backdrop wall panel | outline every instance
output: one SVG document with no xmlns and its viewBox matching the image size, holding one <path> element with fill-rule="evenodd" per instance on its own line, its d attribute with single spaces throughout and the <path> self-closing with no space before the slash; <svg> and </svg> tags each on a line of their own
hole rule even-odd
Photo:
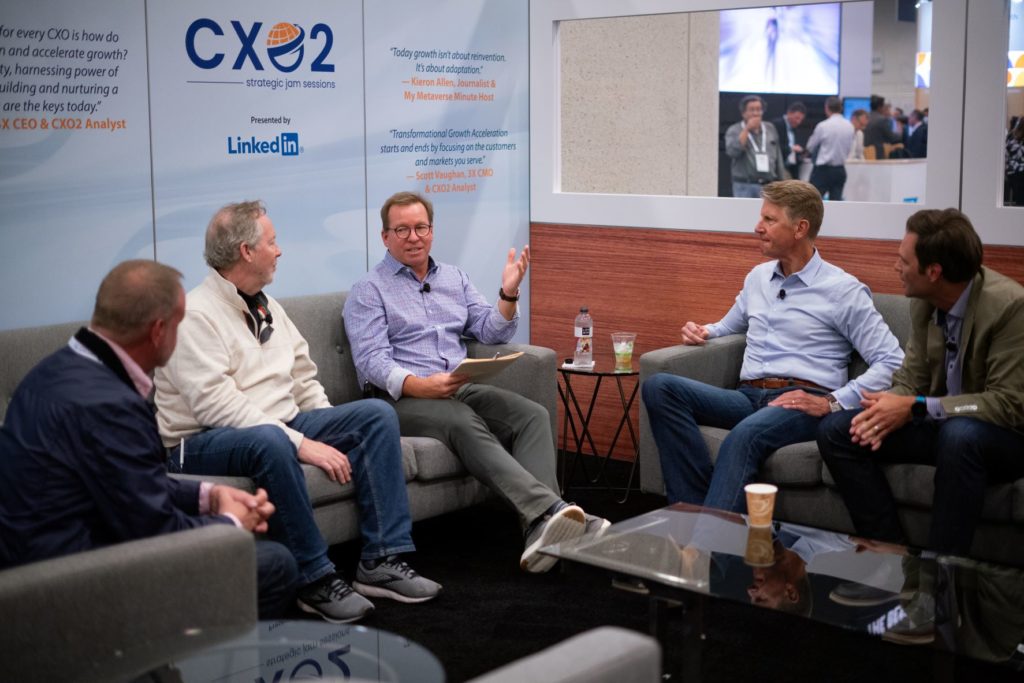
<svg viewBox="0 0 1024 683">
<path fill-rule="evenodd" d="M 210 215 L 224 203 L 256 198 L 266 201 L 283 253 L 270 294 L 282 296 L 347 289 L 383 256 L 377 210 L 385 197 L 401 188 L 428 192 L 438 208 L 437 258 L 462 265 L 491 300 L 508 247 L 526 244 L 528 233 L 528 127 L 527 2 L 448 0 L 427 4 L 404 0 L 306 0 L 286 5 L 268 0 L 153 2 L 44 0 L 5 8 L 0 28 L 0 329 L 88 318 L 98 280 L 112 265 L 126 258 L 154 257 L 183 271 L 188 289 L 204 277 L 203 237 Z M 403 148 L 414 141 L 391 131 L 430 130 L 435 147 Z M 529 339 L 525 317 L 517 339 Z"/>
</svg>

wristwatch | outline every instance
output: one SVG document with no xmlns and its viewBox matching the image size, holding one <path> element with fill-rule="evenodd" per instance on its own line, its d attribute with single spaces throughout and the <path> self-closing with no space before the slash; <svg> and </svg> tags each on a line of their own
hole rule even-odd
<svg viewBox="0 0 1024 683">
<path fill-rule="evenodd" d="M 842 406 L 833 394 L 830 393 L 825 395 L 826 400 L 827 398 L 830 413 L 834 413 L 843 410 Z"/>
<path fill-rule="evenodd" d="M 514 296 L 510 296 L 505 293 L 501 286 L 499 289 L 499 298 L 504 301 L 509 302 L 516 302 L 519 300 L 519 296 L 518 291 Z"/>
<path fill-rule="evenodd" d="M 918 395 L 911 407 L 911 414 L 914 424 L 920 424 L 926 420 L 928 416 L 926 397 Z"/>
</svg>

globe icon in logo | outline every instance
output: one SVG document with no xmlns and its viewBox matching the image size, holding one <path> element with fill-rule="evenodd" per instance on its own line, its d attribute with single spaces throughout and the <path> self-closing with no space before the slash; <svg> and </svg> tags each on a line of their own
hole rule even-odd
<svg viewBox="0 0 1024 683">
<path fill-rule="evenodd" d="M 281 71 L 287 73 L 294 71 L 301 64 L 303 56 L 303 42 L 305 33 L 300 25 L 284 22 L 279 22 L 270 29 L 266 40 L 268 56 L 275 66 Z M 296 55 L 293 60 L 286 59 L 286 65 L 277 60 L 292 54 Z"/>
</svg>

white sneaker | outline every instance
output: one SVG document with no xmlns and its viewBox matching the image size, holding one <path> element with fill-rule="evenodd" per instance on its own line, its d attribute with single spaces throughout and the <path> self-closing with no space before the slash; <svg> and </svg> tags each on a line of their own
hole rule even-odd
<svg viewBox="0 0 1024 683">
<path fill-rule="evenodd" d="M 520 565 L 523 570 L 533 573 L 541 573 L 550 570 L 557 561 L 557 558 L 539 553 L 540 548 L 584 535 L 586 523 L 586 515 L 580 507 L 573 505 L 567 505 L 537 524 L 528 534 L 526 540 L 526 547 L 521 557 Z"/>
</svg>

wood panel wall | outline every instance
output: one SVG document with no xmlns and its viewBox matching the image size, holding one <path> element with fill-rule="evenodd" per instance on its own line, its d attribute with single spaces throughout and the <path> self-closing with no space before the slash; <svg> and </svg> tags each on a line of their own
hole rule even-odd
<svg viewBox="0 0 1024 683">
<path fill-rule="evenodd" d="M 679 327 L 690 319 L 701 323 L 718 321 L 730 307 L 749 269 L 763 260 L 754 233 L 701 232 L 532 223 L 531 228 L 531 282 L 530 321 L 531 343 L 554 348 L 560 358 L 572 355 L 573 339 L 572 323 L 580 305 L 588 305 L 593 316 L 596 352 L 610 352 L 612 331 L 632 331 L 638 334 L 633 357 L 654 349 L 679 343 Z M 893 269 L 899 241 L 819 237 L 817 244 L 822 257 L 864 281 L 874 292 L 899 294 L 902 290 Z M 591 426 L 598 450 L 606 453 L 621 410 L 614 383 L 604 382 Z M 985 264 L 1024 283 L 1024 247 L 987 246 Z M 632 458 L 627 435 L 623 433 L 615 450 L 616 457 Z M 592 380 L 573 378 L 576 395 L 590 395 Z M 633 410 L 634 425 L 640 398 Z M 561 412 L 557 423 L 562 430 Z"/>
</svg>

